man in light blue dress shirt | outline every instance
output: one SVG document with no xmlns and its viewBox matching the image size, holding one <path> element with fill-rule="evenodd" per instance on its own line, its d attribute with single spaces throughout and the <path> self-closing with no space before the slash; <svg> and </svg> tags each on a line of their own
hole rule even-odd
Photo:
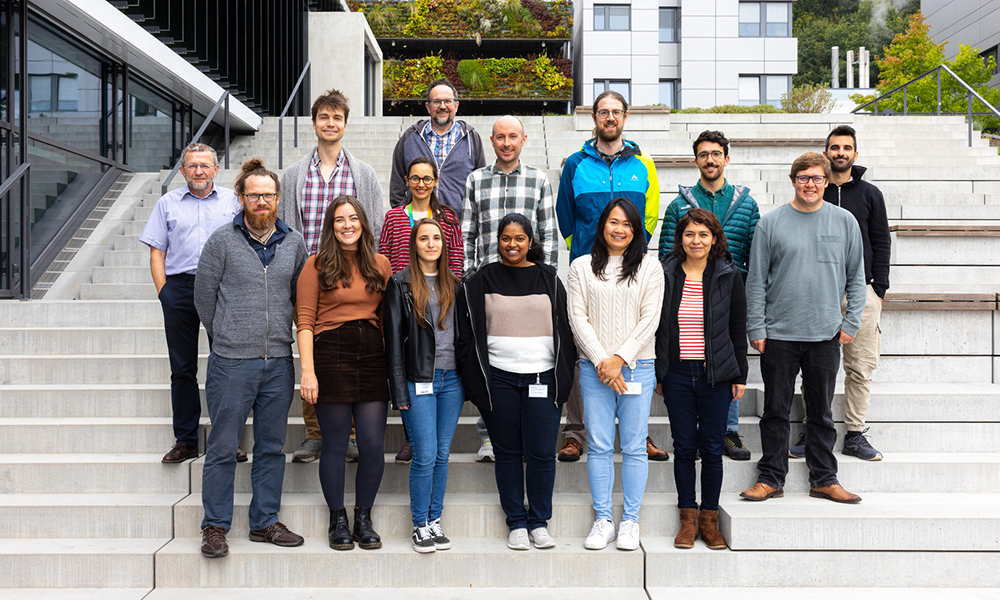
<svg viewBox="0 0 1000 600">
<path fill-rule="evenodd" d="M 150 269 L 162 308 L 171 370 L 171 397 L 175 445 L 163 458 L 163 463 L 179 463 L 198 456 L 198 429 L 201 413 L 200 393 L 197 378 L 200 321 L 194 305 L 194 282 L 201 250 L 210 235 L 220 226 L 230 223 L 241 207 L 233 191 L 216 186 L 214 182 L 219 166 L 216 151 L 206 144 L 194 143 L 183 149 L 181 172 L 188 185 L 168 192 L 159 199 L 139 239 L 150 248 Z M 246 460 L 245 453 L 239 452 L 238 459 Z"/>
</svg>

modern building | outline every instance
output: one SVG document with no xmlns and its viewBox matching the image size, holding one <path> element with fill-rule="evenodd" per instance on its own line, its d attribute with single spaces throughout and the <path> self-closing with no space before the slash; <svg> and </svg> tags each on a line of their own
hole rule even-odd
<svg viewBox="0 0 1000 600">
<path fill-rule="evenodd" d="M 754 105 L 764 103 L 778 105 L 782 94 L 791 89 L 793 75 L 797 73 L 797 41 L 792 32 L 792 1 L 690 0 L 584 0 L 575 4 L 574 50 L 577 104 L 589 104 L 597 94 L 607 89 L 619 90 L 633 105 L 665 105 L 673 108 L 708 107 L 726 104 Z"/>
<path fill-rule="evenodd" d="M 946 43 L 944 50 L 947 58 L 953 58 L 963 44 L 978 48 L 983 58 L 993 57 L 996 64 L 1000 65 L 1000 0 L 921 0 L 921 11 L 930 24 L 930 34 L 937 43 Z M 993 86 L 1000 85 L 1000 67 L 996 67 L 990 82 Z"/>
</svg>

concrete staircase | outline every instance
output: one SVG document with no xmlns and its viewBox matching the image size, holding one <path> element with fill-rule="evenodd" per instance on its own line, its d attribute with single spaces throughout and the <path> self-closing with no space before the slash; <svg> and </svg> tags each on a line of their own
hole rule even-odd
<svg viewBox="0 0 1000 600">
<path fill-rule="evenodd" d="M 873 389 L 869 437 L 886 459 L 876 464 L 841 456 L 840 480 L 865 500 L 853 507 L 808 498 L 805 461 L 791 461 L 785 498 L 755 505 L 736 496 L 755 480 L 763 399 L 756 357 L 751 357 L 751 386 L 741 405 L 741 432 L 755 460 L 743 463 L 726 460 L 720 523 L 732 550 L 711 552 L 700 542 L 689 552 L 672 548 L 678 521 L 671 463 L 651 463 L 642 521 L 642 550 L 586 552 L 581 545 L 593 519 L 584 461 L 558 465 L 551 530 L 559 545 L 551 551 L 509 552 L 491 466 L 476 463 L 475 409 L 466 405 L 454 439 L 444 523 L 454 549 L 422 557 L 411 550 L 406 466 L 391 461 L 403 438 L 399 416 L 391 412 L 386 437 L 386 470 L 374 515 L 385 545 L 381 551 L 333 552 L 325 543 L 329 512 L 320 492 L 317 464 L 287 464 L 281 520 L 308 539 L 300 549 L 282 549 L 246 540 L 250 463 L 237 466 L 235 517 L 229 558 L 210 562 L 199 555 L 203 457 L 181 465 L 162 465 L 159 459 L 172 443 L 168 370 L 160 310 L 148 271 L 148 250 L 136 239 L 158 195 L 160 174 L 136 176 L 112 213 L 65 276 L 42 301 L 0 303 L 0 501 L 0 598 L 293 598 L 326 597 L 425 598 L 428 593 L 447 598 L 707 598 L 734 591 L 796 598 L 840 595 L 929 597 L 942 592 L 923 588 L 962 588 L 951 595 L 996 597 L 1000 582 L 1000 327 L 997 310 L 938 310 L 928 304 L 883 312 L 883 356 Z M 837 123 L 852 122 L 859 132 L 860 162 L 886 194 L 892 223 L 997 224 L 1000 218 L 1000 158 L 983 144 L 968 149 L 961 118 L 907 117 L 674 115 L 668 119 L 636 114 L 627 134 L 652 155 L 689 157 L 691 140 L 704 128 L 721 129 L 734 139 L 801 139 L 803 144 L 733 145 L 729 180 L 749 185 L 764 212 L 791 198 L 787 165 Z M 895 240 L 891 292 L 999 291 L 998 237 L 901 237 Z M 525 162 L 547 168 L 556 186 L 560 162 L 589 135 L 588 117 L 528 117 Z M 408 118 L 351 118 L 344 146 L 375 167 L 387 192 L 391 149 Z M 660 167 L 661 212 L 674 196 L 676 183 L 692 184 L 698 175 L 692 167 Z M 277 167 L 275 121 L 268 118 L 247 152 Z M 649 430 L 659 445 L 671 450 L 668 418 L 662 402 L 654 398 Z M 292 452 L 305 436 L 299 403 L 293 402 L 285 451 Z M 286 131 L 285 166 L 302 156 L 315 138 L 303 122 L 298 150 Z M 842 390 L 838 390 L 833 417 L 843 427 Z M 471 117 L 474 127 L 487 134 L 491 118 Z M 353 489 L 354 465 L 347 466 L 348 503 Z M 229 186 L 237 171 L 221 172 L 218 183 Z M 910 148 L 943 148 L 921 157 Z M 620 481 L 615 496 L 616 518 L 621 512 Z M 253 447 L 249 425 L 243 447 Z"/>
</svg>

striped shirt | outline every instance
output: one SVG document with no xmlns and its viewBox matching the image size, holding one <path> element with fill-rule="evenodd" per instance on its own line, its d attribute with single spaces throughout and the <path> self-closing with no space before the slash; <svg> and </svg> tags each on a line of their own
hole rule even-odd
<svg viewBox="0 0 1000 600">
<path fill-rule="evenodd" d="M 341 150 L 329 181 L 324 181 L 321 169 L 321 161 L 318 151 L 314 152 L 313 158 L 308 168 L 307 176 L 299 202 L 302 214 L 303 234 L 309 256 L 314 255 L 318 250 L 325 214 L 331 202 L 341 195 L 357 196 L 353 177 L 343 149 Z"/>
<path fill-rule="evenodd" d="M 685 280 L 682 297 L 678 312 L 680 360 L 705 360 L 704 321 L 703 294 L 703 285 L 701 281 L 695 281 Z"/>
<path fill-rule="evenodd" d="M 470 274 L 486 264 L 499 261 L 497 228 L 501 219 L 508 213 L 515 212 L 524 215 L 531 223 L 536 239 L 542 246 L 545 262 L 552 266 L 558 266 L 557 224 L 554 209 L 554 201 L 548 176 L 544 171 L 519 162 L 517 167 L 509 173 L 500 172 L 496 164 L 474 170 L 466 181 L 462 218 L 462 228 L 464 239 L 464 270 Z"/>
<path fill-rule="evenodd" d="M 379 253 L 385 256 L 389 259 L 393 274 L 397 273 L 409 265 L 409 243 L 412 227 L 409 215 L 406 210 L 406 206 L 392 208 L 386 213 L 379 242 Z M 444 207 L 446 211 L 457 224 L 453 225 L 442 221 L 442 227 L 448 248 L 448 260 L 449 268 L 460 280 L 462 277 L 462 239 L 460 226 L 457 222 L 457 218 L 449 207 Z M 415 214 L 414 218 L 418 220 L 423 217 Z"/>
<path fill-rule="evenodd" d="M 432 124 L 433 120 L 428 120 L 421 133 L 422 136 L 430 148 L 440 170 L 446 158 L 461 136 L 461 127 L 457 121 L 454 121 L 451 127 L 445 134 L 441 135 L 437 134 L 433 129 Z"/>
</svg>

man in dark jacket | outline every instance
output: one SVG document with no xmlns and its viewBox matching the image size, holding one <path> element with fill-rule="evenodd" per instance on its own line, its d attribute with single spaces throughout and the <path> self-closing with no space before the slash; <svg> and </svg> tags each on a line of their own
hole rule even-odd
<svg viewBox="0 0 1000 600">
<path fill-rule="evenodd" d="M 661 261 L 665 261 L 673 247 L 676 226 L 680 219 L 692 208 L 701 208 L 713 212 L 719 220 L 728 243 L 730 253 L 745 282 L 748 270 L 750 250 L 756 225 L 760 217 L 758 207 L 748 187 L 730 184 L 723 174 L 729 160 L 729 141 L 721 131 L 706 130 L 701 133 L 693 144 L 693 151 L 700 174 L 700 180 L 692 187 L 679 186 L 679 194 L 670 204 L 665 212 L 658 245 L 658 256 Z M 738 432 L 739 416 L 739 402 L 732 402 L 727 419 L 727 429 L 724 439 L 724 454 L 735 460 L 750 460 L 750 453 L 741 440 Z"/>
<path fill-rule="evenodd" d="M 420 155 L 435 159 L 439 171 L 437 191 L 440 201 L 453 209 L 458 217 L 462 216 L 466 179 L 471 172 L 486 165 L 482 141 L 475 129 L 463 121 L 455 121 L 459 103 L 456 88 L 446 79 L 438 79 L 428 86 L 426 107 L 431 118 L 419 121 L 405 130 L 396 145 L 393 153 L 390 183 L 390 203 L 392 207 L 404 206 L 408 203 L 407 188 L 405 181 L 407 167 L 412 160 Z"/>
</svg>

